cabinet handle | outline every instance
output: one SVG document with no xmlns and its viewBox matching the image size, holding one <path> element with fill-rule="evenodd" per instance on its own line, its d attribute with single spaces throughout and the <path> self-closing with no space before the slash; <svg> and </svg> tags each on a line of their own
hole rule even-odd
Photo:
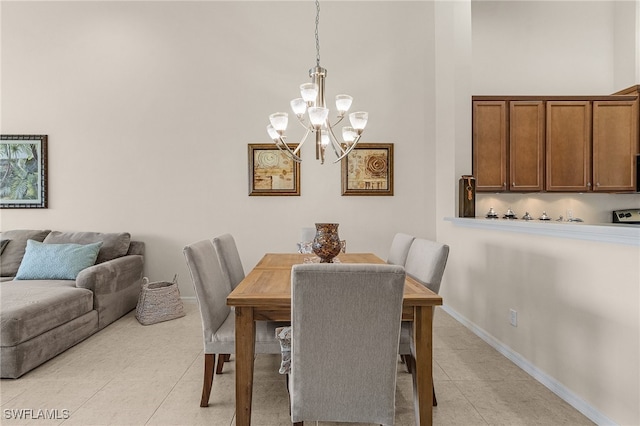
<svg viewBox="0 0 640 426">
<path fill-rule="evenodd" d="M 513 181 L 512 186 L 514 186 L 515 188 L 516 184 L 515 181 L 514 183 Z"/>
<path fill-rule="evenodd" d="M 599 187 L 600 185 L 599 181 L 598 183 L 597 181 L 596 186 Z"/>
<path fill-rule="evenodd" d="M 591 182 L 588 182 L 587 185 L 589 187 L 591 187 Z"/>
</svg>

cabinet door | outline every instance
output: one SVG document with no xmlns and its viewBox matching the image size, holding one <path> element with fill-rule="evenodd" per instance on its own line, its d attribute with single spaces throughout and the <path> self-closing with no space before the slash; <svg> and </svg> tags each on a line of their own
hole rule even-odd
<svg viewBox="0 0 640 426">
<path fill-rule="evenodd" d="M 505 191 L 507 187 L 507 118 L 506 101 L 473 101 L 473 169 L 476 182 L 476 191 Z"/>
<path fill-rule="evenodd" d="M 638 141 L 638 101 L 593 101 L 593 191 L 635 191 L 635 160 L 639 150 Z"/>
<path fill-rule="evenodd" d="M 544 153 L 545 125 L 544 101 L 511 101 L 510 105 L 509 122 L 509 142 L 510 164 L 509 170 L 510 180 L 509 187 L 511 191 L 544 191 L 544 164 L 545 160 Z"/>
<path fill-rule="evenodd" d="M 566 191 L 583 192 L 589 190 L 591 186 L 591 106 L 589 101 L 548 101 L 546 105 L 547 126 L 546 131 L 546 191 Z"/>
</svg>

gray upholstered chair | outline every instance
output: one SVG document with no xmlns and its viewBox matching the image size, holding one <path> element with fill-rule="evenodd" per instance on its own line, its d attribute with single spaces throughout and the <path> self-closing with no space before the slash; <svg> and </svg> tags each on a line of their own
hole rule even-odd
<svg viewBox="0 0 640 426">
<path fill-rule="evenodd" d="M 217 354 L 220 367 L 220 359 L 225 359 L 225 354 L 235 353 L 235 317 L 234 312 L 226 303 L 226 299 L 231 291 L 231 287 L 227 277 L 223 274 L 218 257 L 211 240 L 203 240 L 186 246 L 183 250 L 194 287 L 202 321 L 205 360 L 203 387 L 200 407 L 208 406 L 214 375 L 215 357 Z M 256 341 L 255 352 L 280 354 L 280 346 L 275 337 L 275 327 L 270 323 L 262 321 L 256 323 Z"/>
<path fill-rule="evenodd" d="M 394 420 L 397 356 L 405 274 L 404 269 L 397 265 L 349 264 L 300 264 L 292 267 L 292 318 L 291 371 L 289 383 L 292 422 L 300 424 L 304 421 L 359 422 L 392 425 Z"/>
<path fill-rule="evenodd" d="M 406 259 L 405 268 L 407 274 L 437 294 L 439 293 L 440 285 L 445 268 L 449 252 L 449 246 L 447 245 L 426 239 L 416 238 L 412 243 Z M 413 365 L 415 361 L 412 334 L 412 323 L 406 321 L 402 323 L 399 351 L 403 361 L 406 365 L 409 372 L 414 373 Z M 434 388 L 433 399 L 433 405 L 437 406 L 437 401 Z"/>
<path fill-rule="evenodd" d="M 245 274 L 237 246 L 232 235 L 227 233 L 213 238 L 212 242 L 217 255 L 220 262 L 220 266 L 223 274 L 229 283 L 231 292 L 244 279 Z M 224 363 L 230 360 L 230 354 L 223 354 L 218 359 L 216 370 L 216 374 L 222 374 Z"/>
<path fill-rule="evenodd" d="M 245 273 L 237 246 L 232 235 L 227 233 L 213 238 L 212 242 L 220 263 L 221 270 L 223 275 L 230 285 L 230 291 L 233 291 L 245 277 Z M 216 374 L 221 374 L 223 369 L 224 363 L 230 359 L 230 354 L 226 354 L 218 358 L 216 369 Z M 265 326 L 269 329 L 274 329 L 279 326 L 288 325 L 288 323 L 282 322 L 270 323 Z"/>
<path fill-rule="evenodd" d="M 217 237 L 213 238 L 213 245 L 218 255 L 223 273 L 229 277 L 232 291 L 245 278 L 245 274 L 239 253 L 234 239 L 231 234 L 224 234 Z"/>
<path fill-rule="evenodd" d="M 392 264 L 404 266 L 411 246 L 415 238 L 414 236 L 402 233 L 396 233 L 392 241 L 388 256 L 387 263 Z"/>
</svg>

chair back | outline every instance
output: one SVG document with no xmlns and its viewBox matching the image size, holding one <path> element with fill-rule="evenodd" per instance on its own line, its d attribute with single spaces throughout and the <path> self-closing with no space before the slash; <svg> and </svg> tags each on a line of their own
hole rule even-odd
<svg viewBox="0 0 640 426">
<path fill-rule="evenodd" d="M 416 238 L 413 242 L 408 253 L 405 268 L 407 274 L 420 282 L 432 291 L 437 294 L 439 291 L 449 252 L 449 246 L 447 245 L 426 239 Z"/>
<path fill-rule="evenodd" d="M 220 264 L 223 274 L 227 276 L 231 286 L 231 290 L 235 289 L 240 282 L 245 278 L 245 274 L 237 247 L 234 239 L 231 234 L 223 234 L 223 235 L 213 238 L 213 245 L 220 260 Z"/>
<path fill-rule="evenodd" d="M 358 422 L 391 425 L 394 419 L 397 358 L 405 276 L 404 268 L 398 265 L 360 264 L 299 264 L 292 267 L 292 336 L 290 385 L 292 422 L 307 421 Z"/>
<path fill-rule="evenodd" d="M 404 266 L 411 246 L 415 238 L 414 236 L 402 233 L 396 233 L 392 241 L 388 256 L 387 263 L 392 264 Z"/>
<path fill-rule="evenodd" d="M 222 273 L 217 255 L 210 240 L 203 240 L 186 246 L 183 251 L 194 287 L 202 321 L 205 349 L 211 344 L 214 335 L 228 316 L 231 308 L 226 303 L 226 299 L 230 292 L 229 283 Z"/>
</svg>

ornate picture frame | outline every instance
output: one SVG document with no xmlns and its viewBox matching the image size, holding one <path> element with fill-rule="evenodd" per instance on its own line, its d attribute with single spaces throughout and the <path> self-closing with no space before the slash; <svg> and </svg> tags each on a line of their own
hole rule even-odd
<svg viewBox="0 0 640 426">
<path fill-rule="evenodd" d="M 0 135 L 0 208 L 47 208 L 48 204 L 47 192 L 48 180 L 48 167 L 47 163 L 48 149 L 48 135 Z"/>
<path fill-rule="evenodd" d="M 341 173 L 342 177 L 342 196 L 393 196 L 393 143 L 360 143 L 341 161 L 342 165 Z"/>
<path fill-rule="evenodd" d="M 279 150 L 273 143 L 269 144 L 248 144 L 249 196 L 300 196 L 300 163 L 296 162 L 285 153 Z M 294 149 L 295 145 L 290 145 Z"/>
</svg>

